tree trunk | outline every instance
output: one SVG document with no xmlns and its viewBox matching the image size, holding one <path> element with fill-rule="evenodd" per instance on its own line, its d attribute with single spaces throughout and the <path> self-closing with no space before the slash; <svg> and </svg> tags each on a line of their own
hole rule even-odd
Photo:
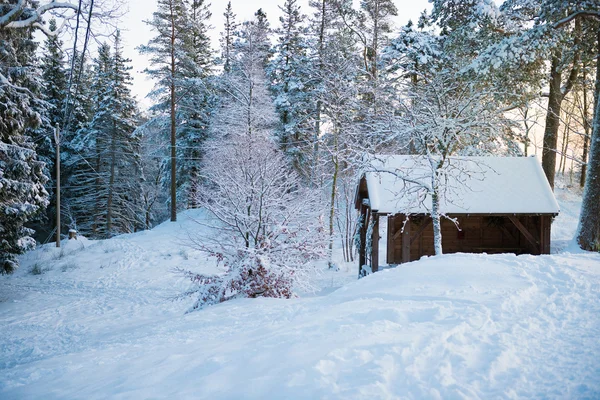
<svg viewBox="0 0 600 400">
<path fill-rule="evenodd" d="M 439 210 L 440 204 L 439 195 L 436 189 L 432 195 L 432 209 L 431 214 L 433 227 L 434 241 L 434 247 L 435 255 L 443 255 L 442 241 L 441 220 Z"/>
<path fill-rule="evenodd" d="M 583 144 L 582 157 L 582 162 L 580 180 L 580 187 L 585 187 L 587 165 L 588 153 L 588 147 L 590 136 L 590 128 L 588 112 L 588 107 L 589 107 L 587 95 L 587 90 L 584 85 L 583 92 L 583 112 L 582 112 L 584 132 Z M 583 75 L 583 81 L 586 82 L 586 71 L 584 68 Z"/>
<path fill-rule="evenodd" d="M 110 172 L 108 193 L 107 206 L 106 229 L 106 237 L 111 237 L 112 223 L 112 212 L 113 206 L 114 186 L 115 176 L 116 154 L 116 141 L 114 136 L 116 135 L 116 129 L 113 121 L 113 134 L 111 138 L 111 157 Z"/>
<path fill-rule="evenodd" d="M 171 221 L 175 222 L 177 218 L 176 189 L 176 117 L 175 70 L 176 66 L 175 49 L 175 41 L 176 37 L 175 32 L 175 22 L 174 15 L 173 4 L 171 1 L 170 6 L 171 28 L 170 49 L 171 55 L 170 98 L 171 146 Z"/>
<path fill-rule="evenodd" d="M 562 75 L 560 69 L 560 61 L 563 54 L 559 51 L 555 51 L 552 56 L 550 82 L 550 87 L 547 113 L 543 144 L 542 167 L 551 186 L 554 190 L 554 185 L 556 166 L 557 135 L 560 123 L 560 115 L 562 102 L 575 83 L 579 72 L 580 57 L 581 23 L 579 19 L 575 19 L 575 25 L 574 52 L 571 70 L 563 88 L 562 83 Z"/>
<path fill-rule="evenodd" d="M 319 177 L 317 173 L 319 158 L 319 139 L 321 123 L 322 101 L 318 98 L 316 106 L 316 113 L 313 152 L 313 179 L 315 187 L 319 185 Z M 322 76 L 323 66 L 324 36 L 325 29 L 326 7 L 326 0 L 321 0 L 321 18 L 319 30 L 318 49 L 319 47 L 319 75 Z"/>
<path fill-rule="evenodd" d="M 569 140 L 569 126 L 571 121 L 570 114 L 566 114 L 565 123 L 563 129 L 562 141 L 561 152 L 561 156 L 559 169 L 564 177 L 567 160 L 567 156 Z"/>
<path fill-rule="evenodd" d="M 527 120 L 529 109 L 528 107 L 524 109 L 523 116 L 525 128 L 525 135 L 523 143 L 524 143 L 524 156 L 528 158 L 528 149 L 530 141 L 529 138 L 530 128 L 529 124 Z"/>
<path fill-rule="evenodd" d="M 542 167 L 550 185 L 554 190 L 554 185 L 556 169 L 556 161 L 557 139 L 560 122 L 560 115 L 563 96 L 561 90 L 562 76 L 559 69 L 560 57 L 560 53 L 552 55 L 550 78 L 550 86 L 543 144 L 542 159 Z"/>
<path fill-rule="evenodd" d="M 336 153 L 332 157 L 334 167 L 334 171 L 331 192 L 330 214 L 329 217 L 329 237 L 328 258 L 328 262 L 329 268 L 334 268 L 333 257 L 334 228 L 335 208 L 335 204 L 337 185 L 337 181 L 339 169 L 339 165 L 337 157 L 337 144 L 335 150 Z"/>
<path fill-rule="evenodd" d="M 437 171 L 441 168 L 443 164 L 439 163 L 437 170 L 433 172 L 432 181 L 432 187 L 433 191 L 432 196 L 432 202 L 431 215 L 433 227 L 434 241 L 434 247 L 435 255 L 443 255 L 442 240 L 441 220 L 440 213 L 440 207 L 439 186 L 438 182 Z"/>
<path fill-rule="evenodd" d="M 600 251 L 600 147 L 600 62 L 596 62 L 596 78 L 594 106 L 594 115 L 592 132 L 592 136 L 590 142 L 590 151 L 584 192 L 577 239 L 579 244 L 582 249 L 590 251 Z M 597 32 L 597 53 L 600 57 L 600 27 Z"/>
<path fill-rule="evenodd" d="M 99 141 L 100 140 L 96 139 L 96 143 L 95 166 L 95 174 L 96 172 L 95 184 L 96 190 L 101 194 L 103 190 L 102 174 L 101 176 L 102 166 L 102 160 Z M 98 235 L 100 231 L 102 206 L 101 202 L 102 196 L 98 195 L 95 198 L 95 202 L 96 206 L 95 209 L 94 222 L 92 227 L 92 231 L 94 234 L 94 236 Z"/>
</svg>

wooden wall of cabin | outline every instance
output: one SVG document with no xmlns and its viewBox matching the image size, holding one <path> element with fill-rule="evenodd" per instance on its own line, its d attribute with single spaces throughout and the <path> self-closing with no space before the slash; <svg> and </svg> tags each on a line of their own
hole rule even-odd
<svg viewBox="0 0 600 400">
<path fill-rule="evenodd" d="M 456 216 L 460 229 L 450 220 L 442 219 L 441 223 L 442 231 L 442 244 L 444 253 L 483 253 L 548 254 L 550 250 L 550 232 L 551 216 L 520 216 L 516 218 L 536 241 L 533 245 L 507 216 Z M 433 238 L 433 232 L 431 220 L 428 216 L 411 216 L 409 229 L 410 245 L 410 261 L 418 260 L 422 255 L 434 255 Z M 388 218 L 388 233 L 387 264 L 398 264 L 403 262 L 402 252 L 403 244 L 401 230 L 405 219 L 404 215 L 397 215 Z"/>
</svg>

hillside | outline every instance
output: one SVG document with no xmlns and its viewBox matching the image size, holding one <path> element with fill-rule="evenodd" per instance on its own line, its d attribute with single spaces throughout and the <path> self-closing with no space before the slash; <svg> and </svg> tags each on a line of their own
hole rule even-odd
<svg viewBox="0 0 600 400">
<path fill-rule="evenodd" d="M 555 254 L 547 256 L 481 255 L 460 254 L 431 257 L 355 281 L 356 267 L 347 265 L 338 272 L 326 272 L 318 279 L 322 292 L 290 300 L 262 299 L 238 300 L 186 314 L 192 299 L 173 301 L 188 285 L 170 270 L 178 265 L 209 272 L 215 264 L 188 246 L 187 234 L 199 228 L 194 219 L 203 218 L 200 212 L 181 213 L 179 223 L 165 223 L 153 230 L 100 241 L 66 241 L 61 251 L 48 244 L 21 257 L 22 267 L 14 275 L 0 279 L 0 399 L 30 399 L 257 398 L 596 398 L 600 396 L 600 255 L 575 251 L 569 240 L 575 229 L 579 196 L 561 189 L 557 195 L 562 212 L 554 224 L 553 245 Z"/>
</svg>

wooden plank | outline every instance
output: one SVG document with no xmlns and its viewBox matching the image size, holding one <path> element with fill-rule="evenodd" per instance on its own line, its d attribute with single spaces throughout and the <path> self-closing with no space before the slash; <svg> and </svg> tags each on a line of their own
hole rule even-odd
<svg viewBox="0 0 600 400">
<path fill-rule="evenodd" d="M 411 251 L 410 250 L 411 241 L 410 238 L 411 224 L 410 220 L 408 220 L 405 225 L 402 234 L 402 261 L 403 263 L 408 262 L 410 262 Z"/>
<path fill-rule="evenodd" d="M 372 272 L 378 272 L 379 263 L 378 265 L 379 257 L 379 216 L 377 213 L 373 213 L 372 215 L 374 226 L 373 224 L 372 241 L 371 267 Z"/>
<path fill-rule="evenodd" d="M 550 233 L 551 221 L 549 216 L 544 215 L 539 217 L 540 219 L 540 254 L 550 254 L 551 247 Z"/>
<path fill-rule="evenodd" d="M 545 215 L 541 217 L 546 219 L 545 228 L 545 232 L 546 238 L 545 242 L 547 246 L 546 249 L 546 253 L 544 254 L 550 254 L 551 252 L 551 229 L 553 217 L 552 217 L 548 215 Z"/>
<path fill-rule="evenodd" d="M 411 245 L 418 239 L 428 226 L 431 222 L 432 220 L 431 218 L 427 218 L 426 221 L 423 222 L 420 227 L 410 241 L 410 245 Z"/>
<path fill-rule="evenodd" d="M 539 227 L 539 234 L 540 250 L 540 254 L 546 254 L 545 251 L 546 251 L 545 246 L 545 222 L 543 217 L 539 217 L 539 223 L 538 221 Z"/>
<path fill-rule="evenodd" d="M 395 228 L 395 217 L 390 215 L 387 219 L 387 264 L 395 264 L 394 255 L 393 231 Z"/>
<path fill-rule="evenodd" d="M 534 237 L 527 229 L 519 220 L 517 217 L 513 216 L 507 216 L 510 220 L 517 228 L 533 247 L 535 251 L 539 250 L 539 243 Z"/>
</svg>

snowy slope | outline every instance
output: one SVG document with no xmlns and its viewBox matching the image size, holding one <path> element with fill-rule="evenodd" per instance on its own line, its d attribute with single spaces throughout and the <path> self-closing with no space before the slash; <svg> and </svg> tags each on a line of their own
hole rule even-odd
<svg viewBox="0 0 600 400">
<path fill-rule="evenodd" d="M 181 214 L 181 224 L 166 223 L 151 231 L 95 242 L 67 243 L 62 253 L 48 245 L 25 256 L 16 275 L 0 278 L 0 399 L 36 399 L 255 398 L 259 399 L 475 398 L 600 398 L 600 254 L 563 252 L 549 256 L 479 255 L 461 254 L 427 258 L 356 281 L 354 268 L 342 273 L 327 273 L 320 278 L 326 294 L 289 300 L 263 299 L 239 300 L 184 315 L 191 301 L 173 302 L 171 298 L 188 286 L 169 270 L 178 264 L 207 271 L 215 268 L 210 260 L 186 246 L 187 233 L 199 228 L 189 218 L 201 218 L 202 214 Z M 343 286 L 333 292 L 326 287 Z M 29 273 L 35 266 L 40 275 Z"/>
</svg>

